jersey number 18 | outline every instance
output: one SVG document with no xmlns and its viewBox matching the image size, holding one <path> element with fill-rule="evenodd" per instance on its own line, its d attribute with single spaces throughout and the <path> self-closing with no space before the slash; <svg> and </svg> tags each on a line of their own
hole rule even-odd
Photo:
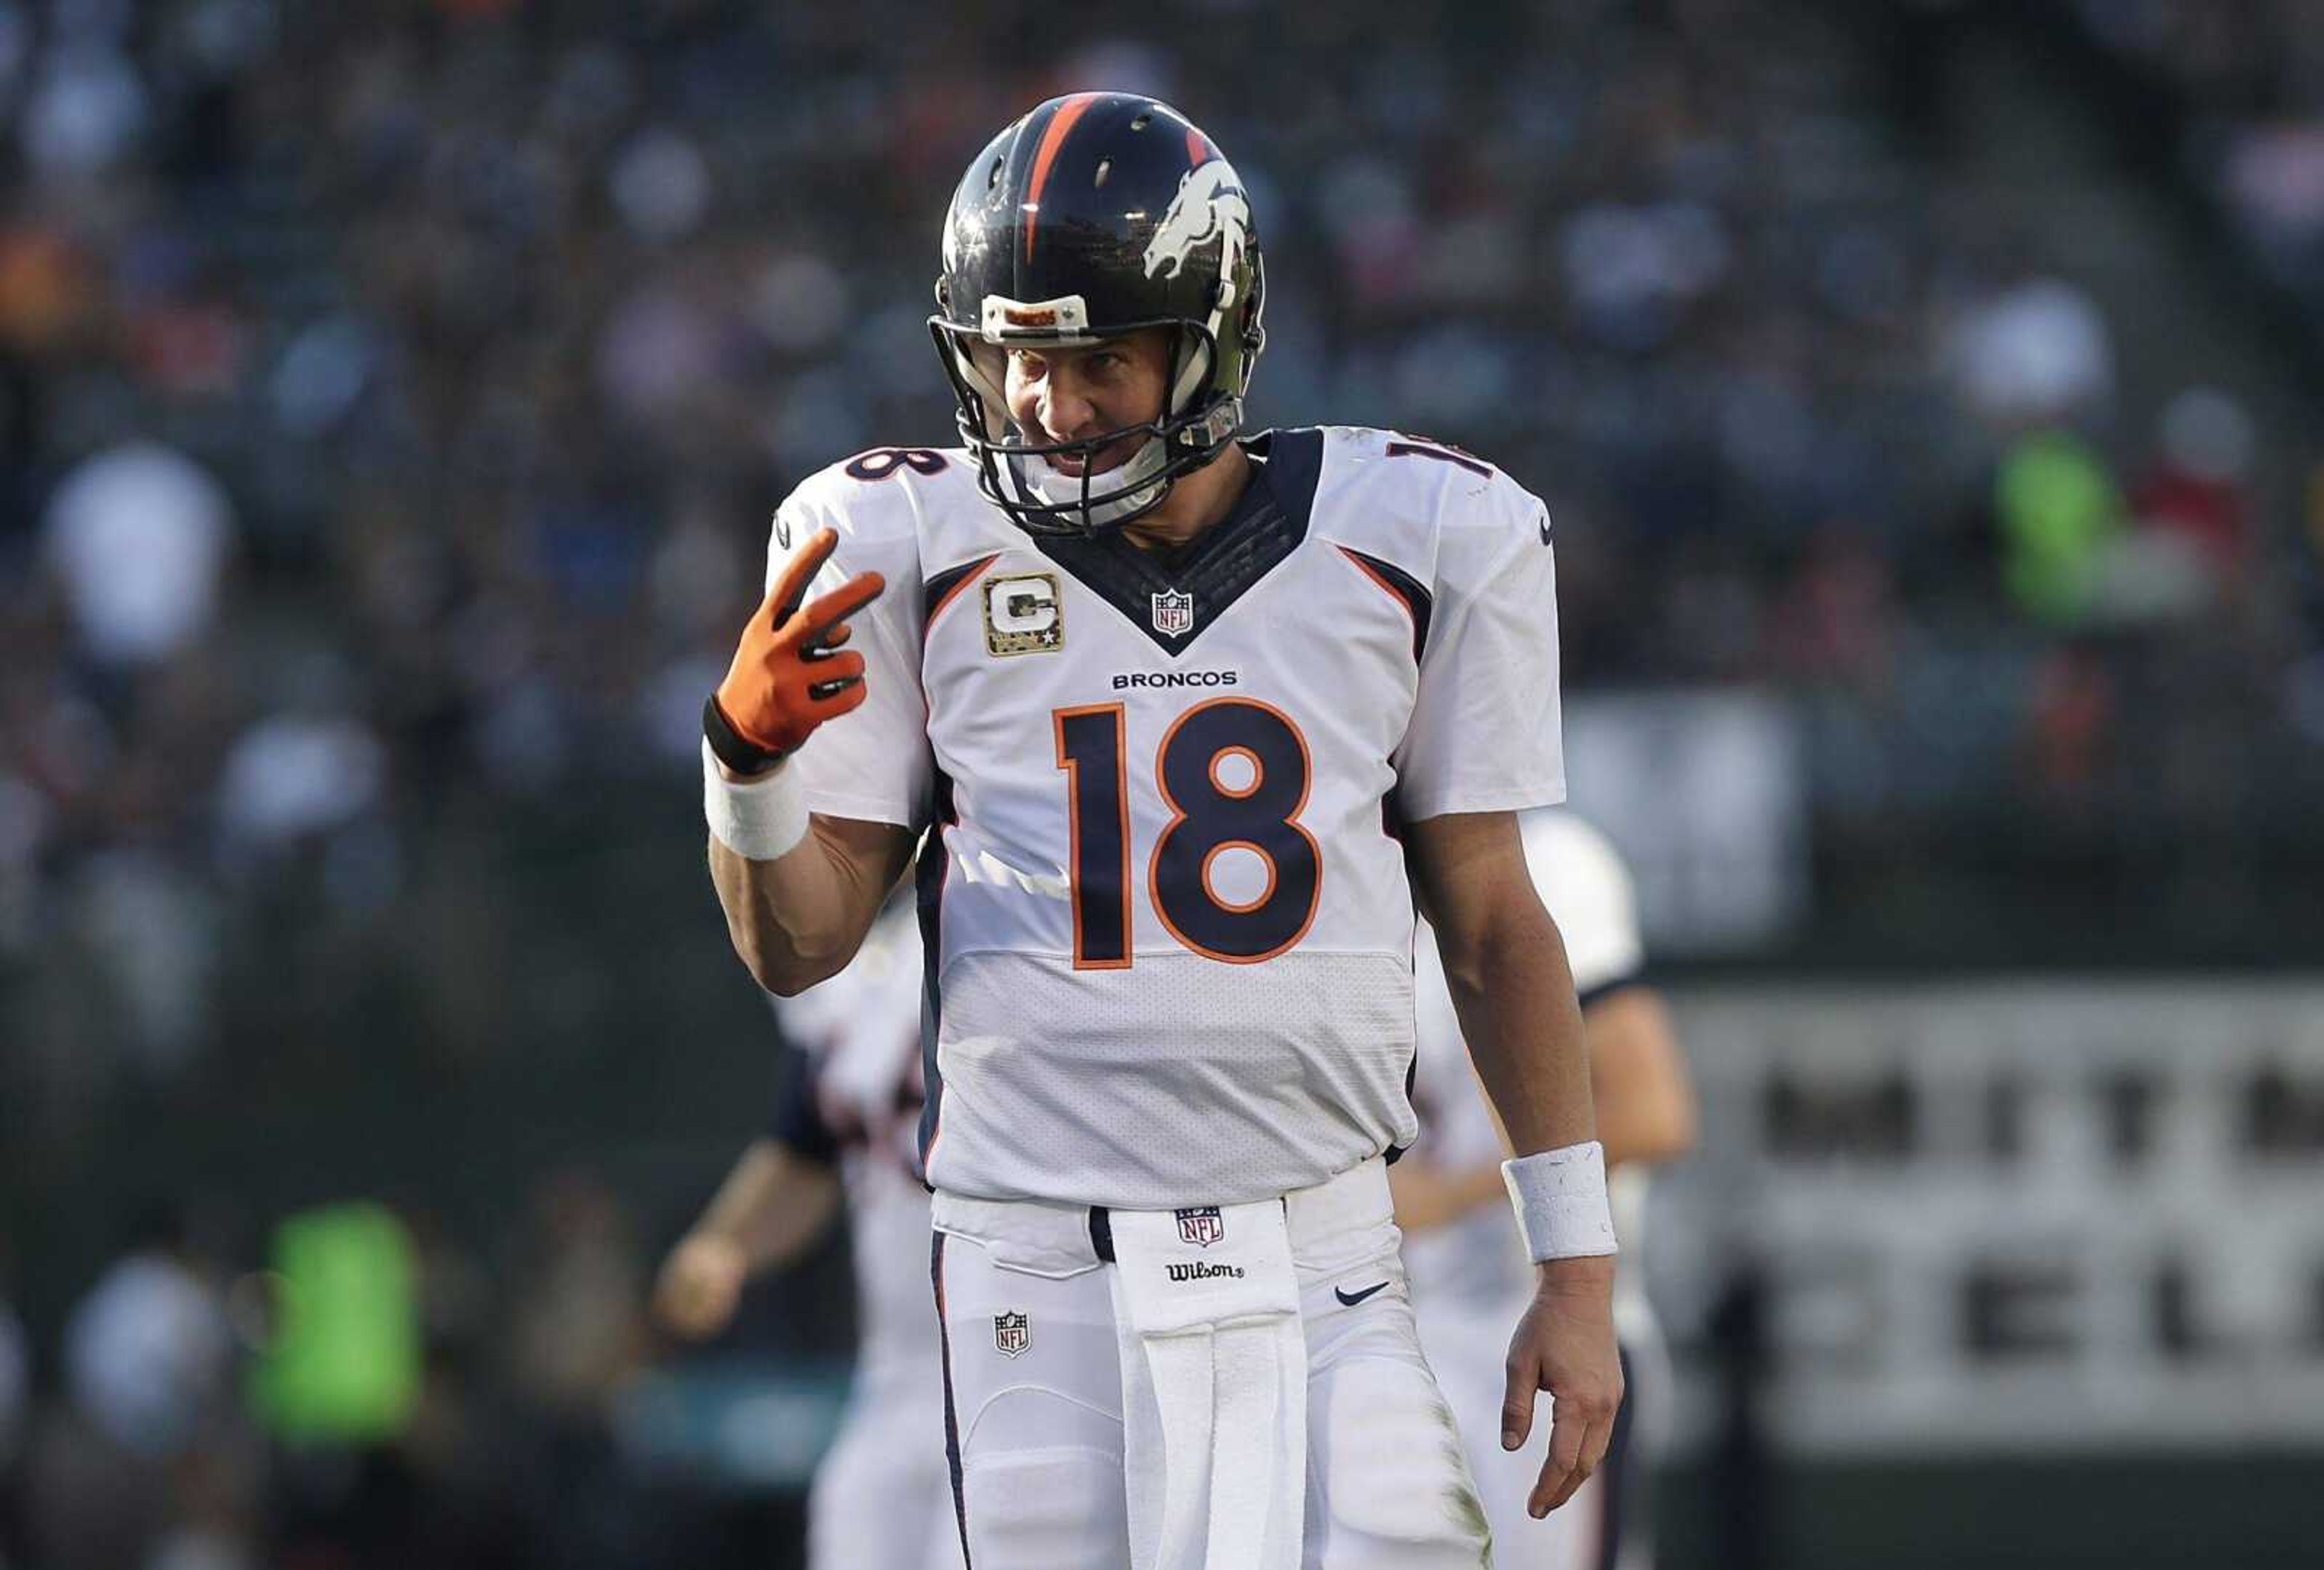
<svg viewBox="0 0 2324 1570">
<path fill-rule="evenodd" d="M 1319 845 L 1297 818 L 1308 797 L 1313 770 L 1305 741 L 1295 722 L 1269 704 L 1236 697 L 1214 699 L 1189 709 L 1169 726 L 1156 751 L 1157 785 L 1173 816 L 1156 838 L 1148 862 L 1148 891 L 1155 910 L 1174 938 L 1194 953 L 1226 963 L 1252 964 L 1283 954 L 1305 937 L 1316 911 L 1322 873 Z M 1067 776 L 1075 969 L 1128 968 L 1131 964 L 1131 860 L 1124 706 L 1118 703 L 1055 710 L 1056 764 Z M 1237 903 L 1218 894 L 1213 882 L 1213 863 L 1230 848 L 1254 853 L 1266 870 L 1265 886 L 1253 899 Z"/>
</svg>

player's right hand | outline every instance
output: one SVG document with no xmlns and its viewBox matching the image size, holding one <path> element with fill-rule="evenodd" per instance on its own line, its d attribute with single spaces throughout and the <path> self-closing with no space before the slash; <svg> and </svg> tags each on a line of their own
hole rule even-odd
<svg viewBox="0 0 2324 1570">
<path fill-rule="evenodd" d="M 690 1340 L 703 1340 L 717 1334 L 732 1321 L 749 1269 L 742 1250 L 723 1238 L 690 1234 L 675 1248 L 662 1268 L 652 1302 L 655 1316 L 669 1332 Z"/>
<path fill-rule="evenodd" d="M 884 577 L 875 571 L 862 572 L 805 605 L 807 590 L 838 543 L 835 530 L 818 530 L 788 564 L 745 629 L 730 670 L 705 709 L 705 726 L 715 754 L 741 773 L 763 769 L 797 750 L 818 725 L 858 707 L 864 697 L 862 657 L 843 648 L 852 633 L 847 618 L 873 602 L 884 588 Z"/>
</svg>

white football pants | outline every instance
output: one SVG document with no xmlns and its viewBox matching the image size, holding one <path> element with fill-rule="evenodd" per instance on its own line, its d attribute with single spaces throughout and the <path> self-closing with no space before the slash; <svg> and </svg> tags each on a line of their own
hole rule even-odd
<svg viewBox="0 0 2324 1570">
<path fill-rule="evenodd" d="M 1094 1253 L 1040 1274 L 1000 1264 L 978 1240 L 939 1233 L 935 1242 L 936 1287 L 945 1345 L 947 1411 L 954 1494 L 971 1570 L 1112 1570 L 1129 1565 L 1122 1390 L 1110 1271 Z M 1451 1412 L 1423 1356 L 1409 1303 L 1383 1164 L 1374 1159 L 1326 1184 L 1286 1198 L 1307 1356 L 1307 1451 L 1303 1570 L 1477 1570 L 1490 1564 L 1487 1528 Z"/>
<path fill-rule="evenodd" d="M 938 1370 L 932 1356 L 925 1366 L 918 1358 L 862 1367 L 839 1432 L 816 1469 L 807 1500 L 808 1570 L 962 1570 L 961 1547 L 953 1507 L 943 1435 Z"/>
</svg>

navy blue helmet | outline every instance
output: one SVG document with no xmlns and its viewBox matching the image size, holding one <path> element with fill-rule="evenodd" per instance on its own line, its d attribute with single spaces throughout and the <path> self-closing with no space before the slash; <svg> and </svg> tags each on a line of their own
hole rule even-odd
<svg viewBox="0 0 2324 1570">
<path fill-rule="evenodd" d="M 983 492 L 1032 532 L 1089 534 L 1116 529 L 1157 506 L 1178 477 L 1210 462 L 1241 429 L 1244 395 L 1263 342 L 1263 267 L 1243 184 L 1213 142 L 1175 109 L 1142 95 L 1079 93 L 1046 102 L 1004 130 L 969 165 L 947 210 L 932 333 L 959 403 L 959 428 L 978 459 Z M 1009 348 L 1080 346 L 1157 326 L 1173 329 L 1166 402 L 1157 420 L 1062 443 L 1012 428 L 1002 392 Z M 1093 475 L 1087 459 L 1133 435 L 1146 438 L 1128 463 Z M 1051 458 L 1084 459 L 1074 476 L 1050 466 Z"/>
</svg>

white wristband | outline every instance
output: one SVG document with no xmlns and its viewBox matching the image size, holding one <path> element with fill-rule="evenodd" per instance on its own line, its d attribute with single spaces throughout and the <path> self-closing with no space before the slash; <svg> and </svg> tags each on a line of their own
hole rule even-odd
<svg viewBox="0 0 2324 1570">
<path fill-rule="evenodd" d="M 756 779 L 739 782 L 727 780 L 706 739 L 702 747 L 706 819 L 712 836 L 734 853 L 754 862 L 774 861 L 801 842 L 808 830 L 808 812 L 803 790 L 794 771 L 786 762 Z"/>
<path fill-rule="evenodd" d="M 1536 1262 L 1565 1258 L 1612 1255 L 1618 1252 L 1607 1189 L 1602 1143 L 1591 1141 L 1524 1156 L 1504 1162 L 1502 1170 L 1528 1257 Z"/>
</svg>

